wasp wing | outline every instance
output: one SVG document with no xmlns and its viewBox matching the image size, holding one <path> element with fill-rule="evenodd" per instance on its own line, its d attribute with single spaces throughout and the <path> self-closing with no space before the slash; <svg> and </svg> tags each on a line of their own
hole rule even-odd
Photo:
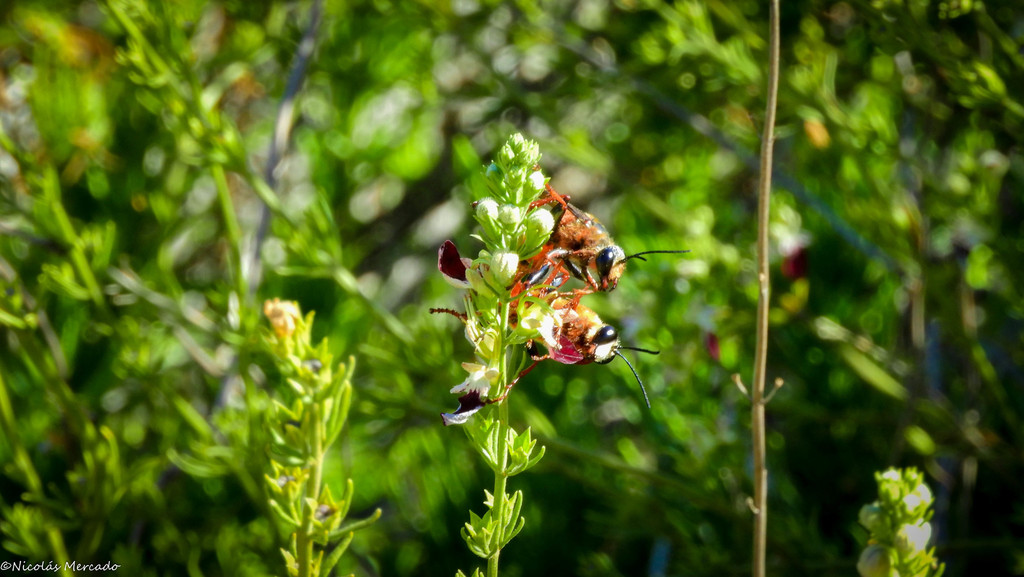
<svg viewBox="0 0 1024 577">
<path fill-rule="evenodd" d="M 580 353 L 570 339 L 563 335 L 559 335 L 558 346 L 548 351 L 551 359 L 563 364 L 578 364 L 585 359 L 584 355 Z"/>
</svg>

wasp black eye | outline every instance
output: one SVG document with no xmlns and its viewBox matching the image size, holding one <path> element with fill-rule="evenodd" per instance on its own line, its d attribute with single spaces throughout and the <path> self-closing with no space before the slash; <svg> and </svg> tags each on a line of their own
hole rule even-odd
<svg viewBox="0 0 1024 577">
<path fill-rule="evenodd" d="M 617 332 L 611 325 L 605 325 L 599 329 L 594 338 L 595 344 L 602 345 L 612 343 L 618 339 Z"/>
<path fill-rule="evenodd" d="M 601 277 L 607 277 L 610 273 L 613 266 L 615 264 L 617 255 L 622 252 L 621 249 L 616 250 L 617 247 L 607 247 L 599 252 L 595 258 L 595 264 L 598 272 Z"/>
</svg>

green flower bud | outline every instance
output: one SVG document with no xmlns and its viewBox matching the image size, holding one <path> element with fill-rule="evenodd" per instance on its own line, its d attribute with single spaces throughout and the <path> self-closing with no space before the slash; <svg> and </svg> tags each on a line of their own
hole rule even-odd
<svg viewBox="0 0 1024 577">
<path fill-rule="evenodd" d="M 554 227 L 554 217 L 550 211 L 543 209 L 538 209 L 531 212 L 526 219 L 527 232 L 531 239 L 541 237 L 549 237 Z"/>
<path fill-rule="evenodd" d="M 526 139 L 521 133 L 515 133 L 509 137 L 502 149 L 500 154 L 507 162 L 514 162 L 524 166 L 531 167 L 539 163 L 540 157 L 539 147 L 536 142 Z"/>
<path fill-rule="evenodd" d="M 493 163 L 489 164 L 486 170 L 486 174 L 487 178 L 493 181 L 498 182 L 502 180 L 503 175 L 501 169 L 496 163 L 492 162 Z"/>
<path fill-rule="evenodd" d="M 489 362 L 496 357 L 495 344 L 497 341 L 497 333 L 495 329 L 491 328 L 483 332 L 472 335 L 467 329 L 467 336 L 474 345 L 477 356 L 482 359 Z"/>
<path fill-rule="evenodd" d="M 884 530 L 884 515 L 877 502 L 868 505 L 864 505 L 860 510 L 858 518 L 861 525 L 868 529 L 872 535 L 876 535 Z"/>
<path fill-rule="evenodd" d="M 902 477 L 899 471 L 891 467 L 878 477 L 880 502 L 891 504 L 899 502 L 903 491 L 902 484 Z"/>
<path fill-rule="evenodd" d="M 524 138 L 520 133 L 516 133 L 511 135 L 505 145 L 501 150 L 501 154 L 507 162 L 511 162 L 515 160 L 516 156 L 521 153 Z"/>
<path fill-rule="evenodd" d="M 499 211 L 497 202 L 489 197 L 478 202 L 476 206 L 476 218 L 481 222 L 492 222 L 497 220 Z"/>
<path fill-rule="evenodd" d="M 491 299 L 495 298 L 497 295 L 491 287 L 488 281 L 493 280 L 493 275 L 491 274 L 487 265 L 477 265 L 466 271 L 466 278 L 470 285 L 471 290 L 475 291 L 480 297 Z"/>
<path fill-rule="evenodd" d="M 858 573 L 863 577 L 888 577 L 893 574 L 892 568 L 893 560 L 893 551 L 888 547 L 878 544 L 874 544 L 868 546 L 861 554 L 857 564 Z"/>
<path fill-rule="evenodd" d="M 523 219 L 521 209 L 517 206 L 510 204 L 500 205 L 498 213 L 498 219 L 504 227 L 514 230 Z"/>
<path fill-rule="evenodd" d="M 514 252 L 503 251 L 495 252 L 492 258 L 491 269 L 495 282 L 504 287 L 510 286 L 516 275 L 518 268 L 520 259 L 518 254 Z"/>
</svg>

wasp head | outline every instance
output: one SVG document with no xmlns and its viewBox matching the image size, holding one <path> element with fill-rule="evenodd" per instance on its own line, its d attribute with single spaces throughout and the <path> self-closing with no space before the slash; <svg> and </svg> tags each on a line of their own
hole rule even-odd
<svg viewBox="0 0 1024 577">
<path fill-rule="evenodd" d="M 624 271 L 627 258 L 623 250 L 618 245 L 611 245 L 600 250 L 594 258 L 595 266 L 599 276 L 599 289 L 602 291 L 609 291 L 615 288 L 619 279 L 622 275 Z"/>
<path fill-rule="evenodd" d="M 616 355 L 619 344 L 618 334 L 614 327 L 610 325 L 602 325 L 593 334 L 592 341 L 594 345 L 594 362 L 601 364 L 609 363 Z"/>
</svg>

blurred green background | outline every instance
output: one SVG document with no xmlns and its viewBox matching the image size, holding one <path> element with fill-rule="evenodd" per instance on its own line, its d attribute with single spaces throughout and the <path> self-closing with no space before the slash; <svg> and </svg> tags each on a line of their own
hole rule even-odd
<svg viewBox="0 0 1024 577">
<path fill-rule="evenodd" d="M 602 220 L 627 252 L 686 248 L 693 252 L 632 261 L 616 292 L 586 300 L 633 345 L 662 351 L 633 361 L 653 398 L 648 412 L 624 363 L 576 367 L 543 363 L 510 396 L 513 425 L 531 426 L 548 452 L 539 467 L 511 482 L 525 493 L 526 528 L 501 556 L 504 575 L 741 575 L 749 571 L 751 537 L 749 403 L 731 382 L 733 372 L 750 382 L 756 300 L 754 268 L 756 156 L 764 109 L 767 3 L 751 1 L 327 2 L 304 82 L 294 101 L 295 130 L 272 187 L 280 201 L 261 252 L 262 275 L 254 296 L 245 293 L 254 271 L 248 258 L 261 217 L 260 182 L 281 97 L 312 3 L 176 2 L 108 6 L 91 1 L 21 0 L 0 5 L 0 371 L 12 421 L 0 443 L 2 529 L 6 543 L 36 540 L 31 558 L 51 559 L 52 530 L 60 532 L 72 560 L 117 563 L 135 575 L 230 575 L 284 573 L 276 539 L 245 486 L 261 450 L 231 393 L 238 385 L 277 386 L 254 338 L 263 298 L 299 300 L 339 358 L 356 356 L 354 405 L 345 437 L 327 467 L 330 482 L 355 479 L 357 517 L 382 507 L 382 521 L 357 535 L 341 567 L 360 575 L 451 575 L 479 564 L 458 536 L 470 508 L 479 512 L 491 477 L 458 428 L 442 428 L 439 413 L 458 406 L 448 389 L 462 380 L 472 351 L 457 320 L 427 309 L 460 306 L 460 295 L 436 273 L 436 248 L 447 238 L 474 254 L 469 182 L 511 132 L 539 141 L 553 186 Z M 935 539 L 949 576 L 1024 574 L 1024 331 L 1024 10 L 1015 2 L 856 0 L 782 2 L 782 65 L 771 233 L 773 271 L 769 377 L 786 381 L 769 406 L 769 573 L 780 575 L 850 575 L 867 533 L 856 524 L 858 507 L 875 499 L 874 472 L 891 465 L 921 467 L 936 494 Z M 255 456 L 235 466 L 187 467 L 219 443 Z M 25 447 L 46 502 L 29 498 L 17 446 Z M 219 430 L 211 440 L 192 419 L 209 419 Z"/>
</svg>

